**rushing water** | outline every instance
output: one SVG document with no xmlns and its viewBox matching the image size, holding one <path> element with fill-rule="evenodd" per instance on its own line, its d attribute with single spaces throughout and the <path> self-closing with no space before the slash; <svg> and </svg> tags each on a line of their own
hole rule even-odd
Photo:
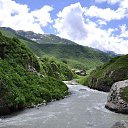
<svg viewBox="0 0 128 128">
<path fill-rule="evenodd" d="M 67 84 L 72 94 L 71 96 L 62 100 L 49 103 L 47 106 L 42 106 L 37 109 L 38 108 L 27 109 L 10 117 L 4 119 L 0 119 L 0 128 L 109 128 L 116 122 L 122 120 L 128 120 L 128 115 L 118 114 L 110 111 L 104 108 L 107 96 L 107 93 L 96 91 L 88 88 L 81 85 L 73 85 Z"/>
</svg>

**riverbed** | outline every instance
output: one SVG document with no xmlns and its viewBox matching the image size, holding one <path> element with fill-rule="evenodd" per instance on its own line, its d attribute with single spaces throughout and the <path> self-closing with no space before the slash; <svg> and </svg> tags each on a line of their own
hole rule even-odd
<svg viewBox="0 0 128 128">
<path fill-rule="evenodd" d="M 116 122 L 122 120 L 128 120 L 128 115 L 125 115 L 112 112 L 108 110 L 104 107 L 107 100 L 107 97 L 108 93 L 97 91 L 81 85 L 77 84 L 71 85 L 72 84 L 67 82 L 67 85 L 71 94 L 70 96 L 64 99 L 57 101 L 51 102 L 47 105 L 45 106 L 41 106 L 37 108 L 26 109 L 23 111 L 14 114 L 6 118 L 1 118 L 0 121 L 0 128 L 111 128 L 112 125 Z"/>
</svg>

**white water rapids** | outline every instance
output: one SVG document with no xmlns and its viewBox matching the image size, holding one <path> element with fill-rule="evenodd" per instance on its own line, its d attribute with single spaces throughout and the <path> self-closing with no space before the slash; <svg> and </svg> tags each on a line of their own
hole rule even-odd
<svg viewBox="0 0 128 128">
<path fill-rule="evenodd" d="M 112 125 L 116 122 L 122 120 L 128 120 L 128 115 L 118 114 L 110 111 L 104 108 L 107 96 L 107 93 L 101 92 L 94 90 L 90 89 L 87 87 L 80 85 L 72 85 L 68 83 L 67 84 L 72 94 L 68 97 L 62 100 L 49 103 L 47 106 L 42 106 L 37 109 L 38 108 L 27 109 L 23 111 L 16 114 L 12 115 L 8 118 L 0 119 L 0 128 L 111 128 Z"/>
</svg>

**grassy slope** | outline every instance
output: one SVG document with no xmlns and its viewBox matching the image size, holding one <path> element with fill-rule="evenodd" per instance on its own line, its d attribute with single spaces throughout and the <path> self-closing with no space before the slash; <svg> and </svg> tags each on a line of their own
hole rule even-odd
<svg viewBox="0 0 128 128">
<path fill-rule="evenodd" d="M 46 76 L 50 76 L 56 78 L 56 79 L 65 81 L 68 80 L 72 80 L 75 76 L 75 74 L 73 73 L 68 65 L 60 61 L 55 58 L 46 57 L 42 57 L 44 58 L 39 59 L 41 69 L 41 73 Z"/>
<path fill-rule="evenodd" d="M 43 62 L 42 59 L 37 59 L 41 62 L 40 65 L 42 70 L 41 72 L 46 76 L 50 76 L 56 78 L 57 76 L 57 79 L 62 80 L 70 80 L 72 79 L 74 75 L 73 73 L 68 66 L 69 65 L 66 65 L 60 61 L 55 58 L 47 56 L 48 57 L 42 57 L 44 58 Z M 38 56 L 46 55 L 45 56 L 47 55 L 38 47 L 36 42 L 30 40 L 24 37 L 17 35 L 15 31 L 9 28 L 0 28 L 0 30 L 2 33 L 2 34 L 7 36 L 8 37 L 15 37 L 19 39 L 21 39 L 19 40 L 23 42 Z M 50 64 L 55 63 L 53 64 L 59 68 L 57 68 L 58 70 L 53 69 L 53 66 Z M 43 68 L 44 66 L 44 70 Z M 58 40 L 58 37 L 57 38 Z"/>
<path fill-rule="evenodd" d="M 37 44 L 37 46 L 41 48 L 44 53 L 50 56 L 53 56 L 59 59 L 61 59 L 67 61 L 67 63 L 71 66 L 75 68 L 86 68 L 88 69 L 96 66 L 99 65 L 103 64 L 103 63 L 108 61 L 111 58 L 108 55 L 100 51 L 97 51 L 91 48 L 85 47 L 79 45 L 67 44 L 69 45 L 63 44 Z"/>
<path fill-rule="evenodd" d="M 99 89 L 97 90 L 109 91 L 110 87 L 111 89 L 112 84 L 118 81 L 128 79 L 128 55 L 126 55 L 122 56 L 113 58 L 110 62 L 107 63 L 102 66 L 98 67 L 97 68 L 96 70 L 92 71 L 90 75 L 84 79 L 81 80 L 82 84 L 89 86 L 92 88 Z"/>
<path fill-rule="evenodd" d="M 51 57 L 54 57 L 62 60 L 67 61 L 68 65 L 69 65 L 73 68 L 84 69 L 82 68 L 87 69 L 94 68 L 94 67 L 102 64 L 110 59 L 110 56 L 100 51 L 96 51 L 96 50 L 91 48 L 78 45 L 71 43 L 71 41 L 63 39 L 61 41 L 60 39 L 62 38 L 56 37 L 56 39 L 54 35 L 54 40 L 53 44 L 44 44 L 39 44 L 24 37 L 22 37 L 18 35 L 14 32 L 11 30 L 6 30 L 2 28 L 0 28 L 0 29 L 4 35 L 12 37 L 17 37 L 23 42 L 37 55 L 41 57 L 47 55 Z M 53 35 L 50 35 L 48 39 L 48 37 L 45 39 L 43 39 L 47 41 L 45 42 L 48 43 L 48 40 L 51 43 L 52 43 L 52 41 Z M 69 43 L 67 44 L 65 44 L 65 43 L 69 41 Z M 59 41 L 55 43 L 55 41 Z M 61 42 L 62 42 L 64 43 L 60 43 Z"/>
<path fill-rule="evenodd" d="M 0 34 L 0 47 L 1 49 L 3 44 L 4 46 L 4 52 L 1 51 L 3 55 L 4 56 L 0 55 L 0 101 L 3 106 L 4 106 L 3 111 L 1 107 L 0 111 L 0 115 L 9 113 L 9 112 L 26 107 L 31 106 L 34 104 L 42 103 L 44 101 L 48 102 L 52 100 L 53 99 L 58 99 L 62 98 L 68 93 L 68 89 L 66 85 L 62 82 L 50 77 L 41 77 L 34 73 L 28 71 L 28 65 L 31 65 L 38 73 L 40 70 L 40 66 L 38 61 L 34 54 L 22 43 L 18 40 L 19 39 L 13 38 L 13 39 L 5 37 Z"/>
<path fill-rule="evenodd" d="M 15 37 L 19 39 L 20 41 L 25 43 L 36 55 L 41 56 L 43 54 L 44 54 L 42 50 L 38 47 L 36 45 L 37 43 L 26 38 L 22 36 L 18 35 L 17 35 L 15 31 L 11 29 L 7 29 L 3 28 L 0 27 L 0 30 L 2 33 L 4 35 L 11 38 Z"/>
</svg>

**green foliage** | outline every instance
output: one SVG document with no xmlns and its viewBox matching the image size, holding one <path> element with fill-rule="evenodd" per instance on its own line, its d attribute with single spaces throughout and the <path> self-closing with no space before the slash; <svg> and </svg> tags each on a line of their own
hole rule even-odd
<svg viewBox="0 0 128 128">
<path fill-rule="evenodd" d="M 0 36 L 2 36 L 1 30 L 0 32 Z"/>
<path fill-rule="evenodd" d="M 121 90 L 121 95 L 122 99 L 128 103 L 128 87 L 126 87 Z"/>
<path fill-rule="evenodd" d="M 40 48 L 40 49 L 45 53 L 41 55 L 46 55 L 57 58 L 57 59 L 61 59 L 62 61 L 64 60 L 70 67 L 78 69 L 89 69 L 94 67 L 98 65 L 102 65 L 103 63 L 108 61 L 110 58 L 111 57 L 106 54 L 100 51 L 97 51 L 91 48 L 78 45 L 74 44 L 67 44 L 69 45 L 65 44 L 37 44 L 36 46 Z"/>
<path fill-rule="evenodd" d="M 0 35 L 0 47 L 4 46 L 3 50 L 4 58 L 3 57 L 2 59 L 0 55 L 0 104 L 3 101 L 10 110 L 11 111 L 38 104 L 44 102 L 49 102 L 53 99 L 59 99 L 64 98 L 64 96 L 68 94 L 68 89 L 66 85 L 64 83 L 49 76 L 51 70 L 54 72 L 58 68 L 55 62 L 51 62 L 51 69 L 47 75 L 47 77 L 43 77 L 39 75 L 38 75 L 41 69 L 40 65 L 40 61 L 38 61 L 34 54 L 21 42 L 16 38 L 11 39 L 4 36 Z M 34 70 L 34 72 L 30 72 L 29 66 L 31 66 Z M 44 68 L 50 68 L 45 65 L 46 67 Z"/>
<path fill-rule="evenodd" d="M 69 40 L 61 38 L 57 36 L 53 35 L 46 35 L 36 34 L 32 32 L 28 32 L 20 31 L 17 32 L 9 28 L 0 28 L 1 32 L 2 30 L 3 35 L 6 35 L 10 37 L 17 37 L 29 47 L 37 56 L 41 57 L 45 56 L 54 57 L 60 60 L 60 59 L 70 66 L 70 67 L 78 69 L 85 69 L 87 70 L 103 64 L 103 63 L 108 61 L 108 60 L 112 57 L 107 54 L 100 51 L 96 50 L 92 48 L 82 46 L 75 43 Z M 37 39 L 37 43 L 31 40 L 32 38 Z"/>
<path fill-rule="evenodd" d="M 74 75 L 74 74 L 68 66 L 69 65 L 64 64 L 66 63 L 61 62 L 58 60 L 54 58 L 47 57 L 43 57 L 42 59 L 41 57 L 41 62 L 40 62 L 42 75 L 43 74 L 47 76 L 50 76 L 60 80 L 69 80 L 73 79 Z"/>
<path fill-rule="evenodd" d="M 107 63 L 106 63 L 102 66 L 96 68 L 96 70 L 93 70 L 90 74 L 89 76 L 84 79 L 81 80 L 84 85 L 90 86 L 90 87 L 105 91 L 109 91 L 109 90 L 113 83 L 115 83 L 115 82 L 128 79 L 128 55 L 126 55 L 122 56 L 116 57 L 111 60 Z"/>
</svg>

